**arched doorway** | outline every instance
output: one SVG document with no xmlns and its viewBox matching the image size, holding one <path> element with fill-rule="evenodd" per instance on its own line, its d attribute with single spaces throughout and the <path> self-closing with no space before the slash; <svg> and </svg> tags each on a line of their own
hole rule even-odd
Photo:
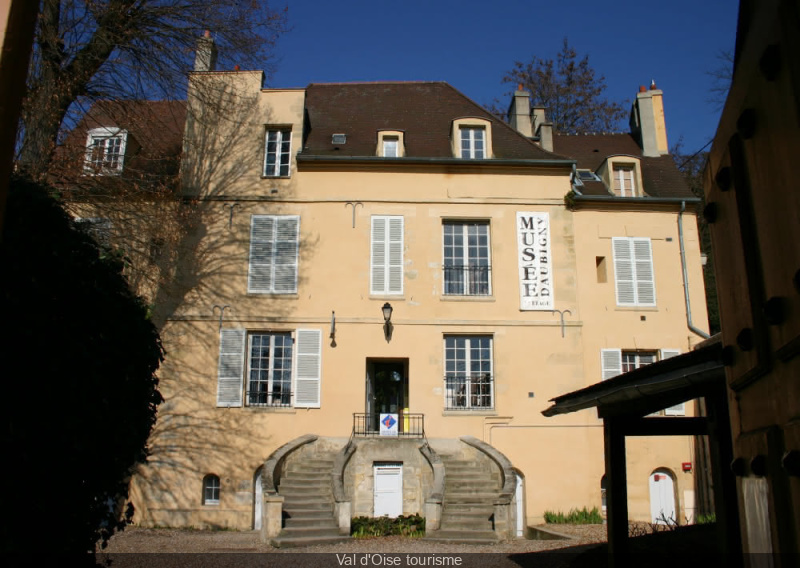
<svg viewBox="0 0 800 568">
<path fill-rule="evenodd" d="M 659 468 L 652 473 L 649 479 L 650 496 L 651 522 L 658 524 L 677 524 L 678 520 L 676 509 L 675 481 L 674 476 L 671 471 L 663 468 Z"/>
</svg>

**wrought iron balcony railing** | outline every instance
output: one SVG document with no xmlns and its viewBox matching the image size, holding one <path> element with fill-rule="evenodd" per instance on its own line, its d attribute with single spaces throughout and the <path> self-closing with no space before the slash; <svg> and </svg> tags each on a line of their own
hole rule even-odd
<svg viewBox="0 0 800 568">
<path fill-rule="evenodd" d="M 409 438 L 425 438 L 424 421 L 424 414 L 410 413 L 399 412 L 398 415 L 397 436 Z M 353 428 L 352 435 L 355 437 L 377 437 L 381 436 L 379 420 L 381 415 L 377 413 L 353 413 Z"/>
</svg>

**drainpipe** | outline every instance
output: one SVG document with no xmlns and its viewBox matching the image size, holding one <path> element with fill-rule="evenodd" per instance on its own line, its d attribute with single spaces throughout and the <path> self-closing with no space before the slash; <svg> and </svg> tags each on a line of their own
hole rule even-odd
<svg viewBox="0 0 800 568">
<path fill-rule="evenodd" d="M 684 242 L 682 215 L 685 210 L 685 201 L 681 201 L 681 208 L 678 217 L 678 224 L 681 262 L 683 275 L 684 292 L 688 327 L 691 331 L 705 339 L 711 338 L 709 334 L 701 330 L 693 325 L 688 285 L 688 276 L 685 251 Z"/>
</svg>

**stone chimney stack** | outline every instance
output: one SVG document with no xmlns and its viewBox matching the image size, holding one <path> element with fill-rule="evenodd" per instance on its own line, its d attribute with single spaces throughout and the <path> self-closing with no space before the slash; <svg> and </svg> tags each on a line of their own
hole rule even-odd
<svg viewBox="0 0 800 568">
<path fill-rule="evenodd" d="M 656 87 L 655 81 L 652 81 L 649 90 L 642 85 L 639 89 L 636 99 L 631 110 L 630 121 L 631 132 L 639 141 L 644 156 L 657 157 L 669 153 L 663 102 L 663 92 Z"/>
<path fill-rule="evenodd" d="M 198 39 L 194 69 L 197 72 L 205 72 L 214 71 L 216 66 L 217 50 L 213 39 L 211 35 L 210 31 L 206 30 L 203 37 Z"/>
<path fill-rule="evenodd" d="M 553 150 L 553 133 L 552 122 L 546 122 L 545 107 L 533 107 L 532 113 L 533 119 L 533 130 L 535 131 L 535 135 L 539 138 L 539 144 L 542 149 L 552 152 Z"/>
<path fill-rule="evenodd" d="M 528 92 L 523 90 L 523 87 L 520 83 L 516 92 L 513 94 L 511 103 L 508 112 L 507 119 L 511 126 L 523 135 L 529 138 L 533 136 L 530 111 L 530 100 Z"/>
</svg>

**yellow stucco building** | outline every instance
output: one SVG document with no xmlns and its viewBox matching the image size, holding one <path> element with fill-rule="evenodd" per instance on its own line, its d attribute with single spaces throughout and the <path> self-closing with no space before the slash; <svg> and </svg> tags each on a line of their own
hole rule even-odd
<svg viewBox="0 0 800 568">
<path fill-rule="evenodd" d="M 429 534 L 443 538 L 490 539 L 522 535 L 526 526 L 542 522 L 544 512 L 602 505 L 603 448 L 602 423 L 590 410 L 549 420 L 540 414 L 554 396 L 691 349 L 707 332 L 701 262 L 693 198 L 668 156 L 661 90 L 641 90 L 633 106 L 631 134 L 575 136 L 553 134 L 541 109 L 530 110 L 526 92 L 515 93 L 507 125 L 448 85 L 439 82 L 312 84 L 302 89 L 262 89 L 262 72 L 215 72 L 206 65 L 191 76 L 181 169 L 183 193 L 198 214 L 191 228 L 179 281 L 159 308 L 167 357 L 160 374 L 164 400 L 151 441 L 151 456 L 132 481 L 137 522 L 145 525 L 256 528 L 269 539 L 321 538 L 347 532 L 351 516 L 418 514 L 427 517 Z M 628 447 L 631 518 L 648 521 L 660 515 L 683 522 L 694 514 L 693 439 L 681 437 L 666 441 L 639 440 Z M 692 415 L 691 404 L 666 410 L 667 414 Z"/>
</svg>

